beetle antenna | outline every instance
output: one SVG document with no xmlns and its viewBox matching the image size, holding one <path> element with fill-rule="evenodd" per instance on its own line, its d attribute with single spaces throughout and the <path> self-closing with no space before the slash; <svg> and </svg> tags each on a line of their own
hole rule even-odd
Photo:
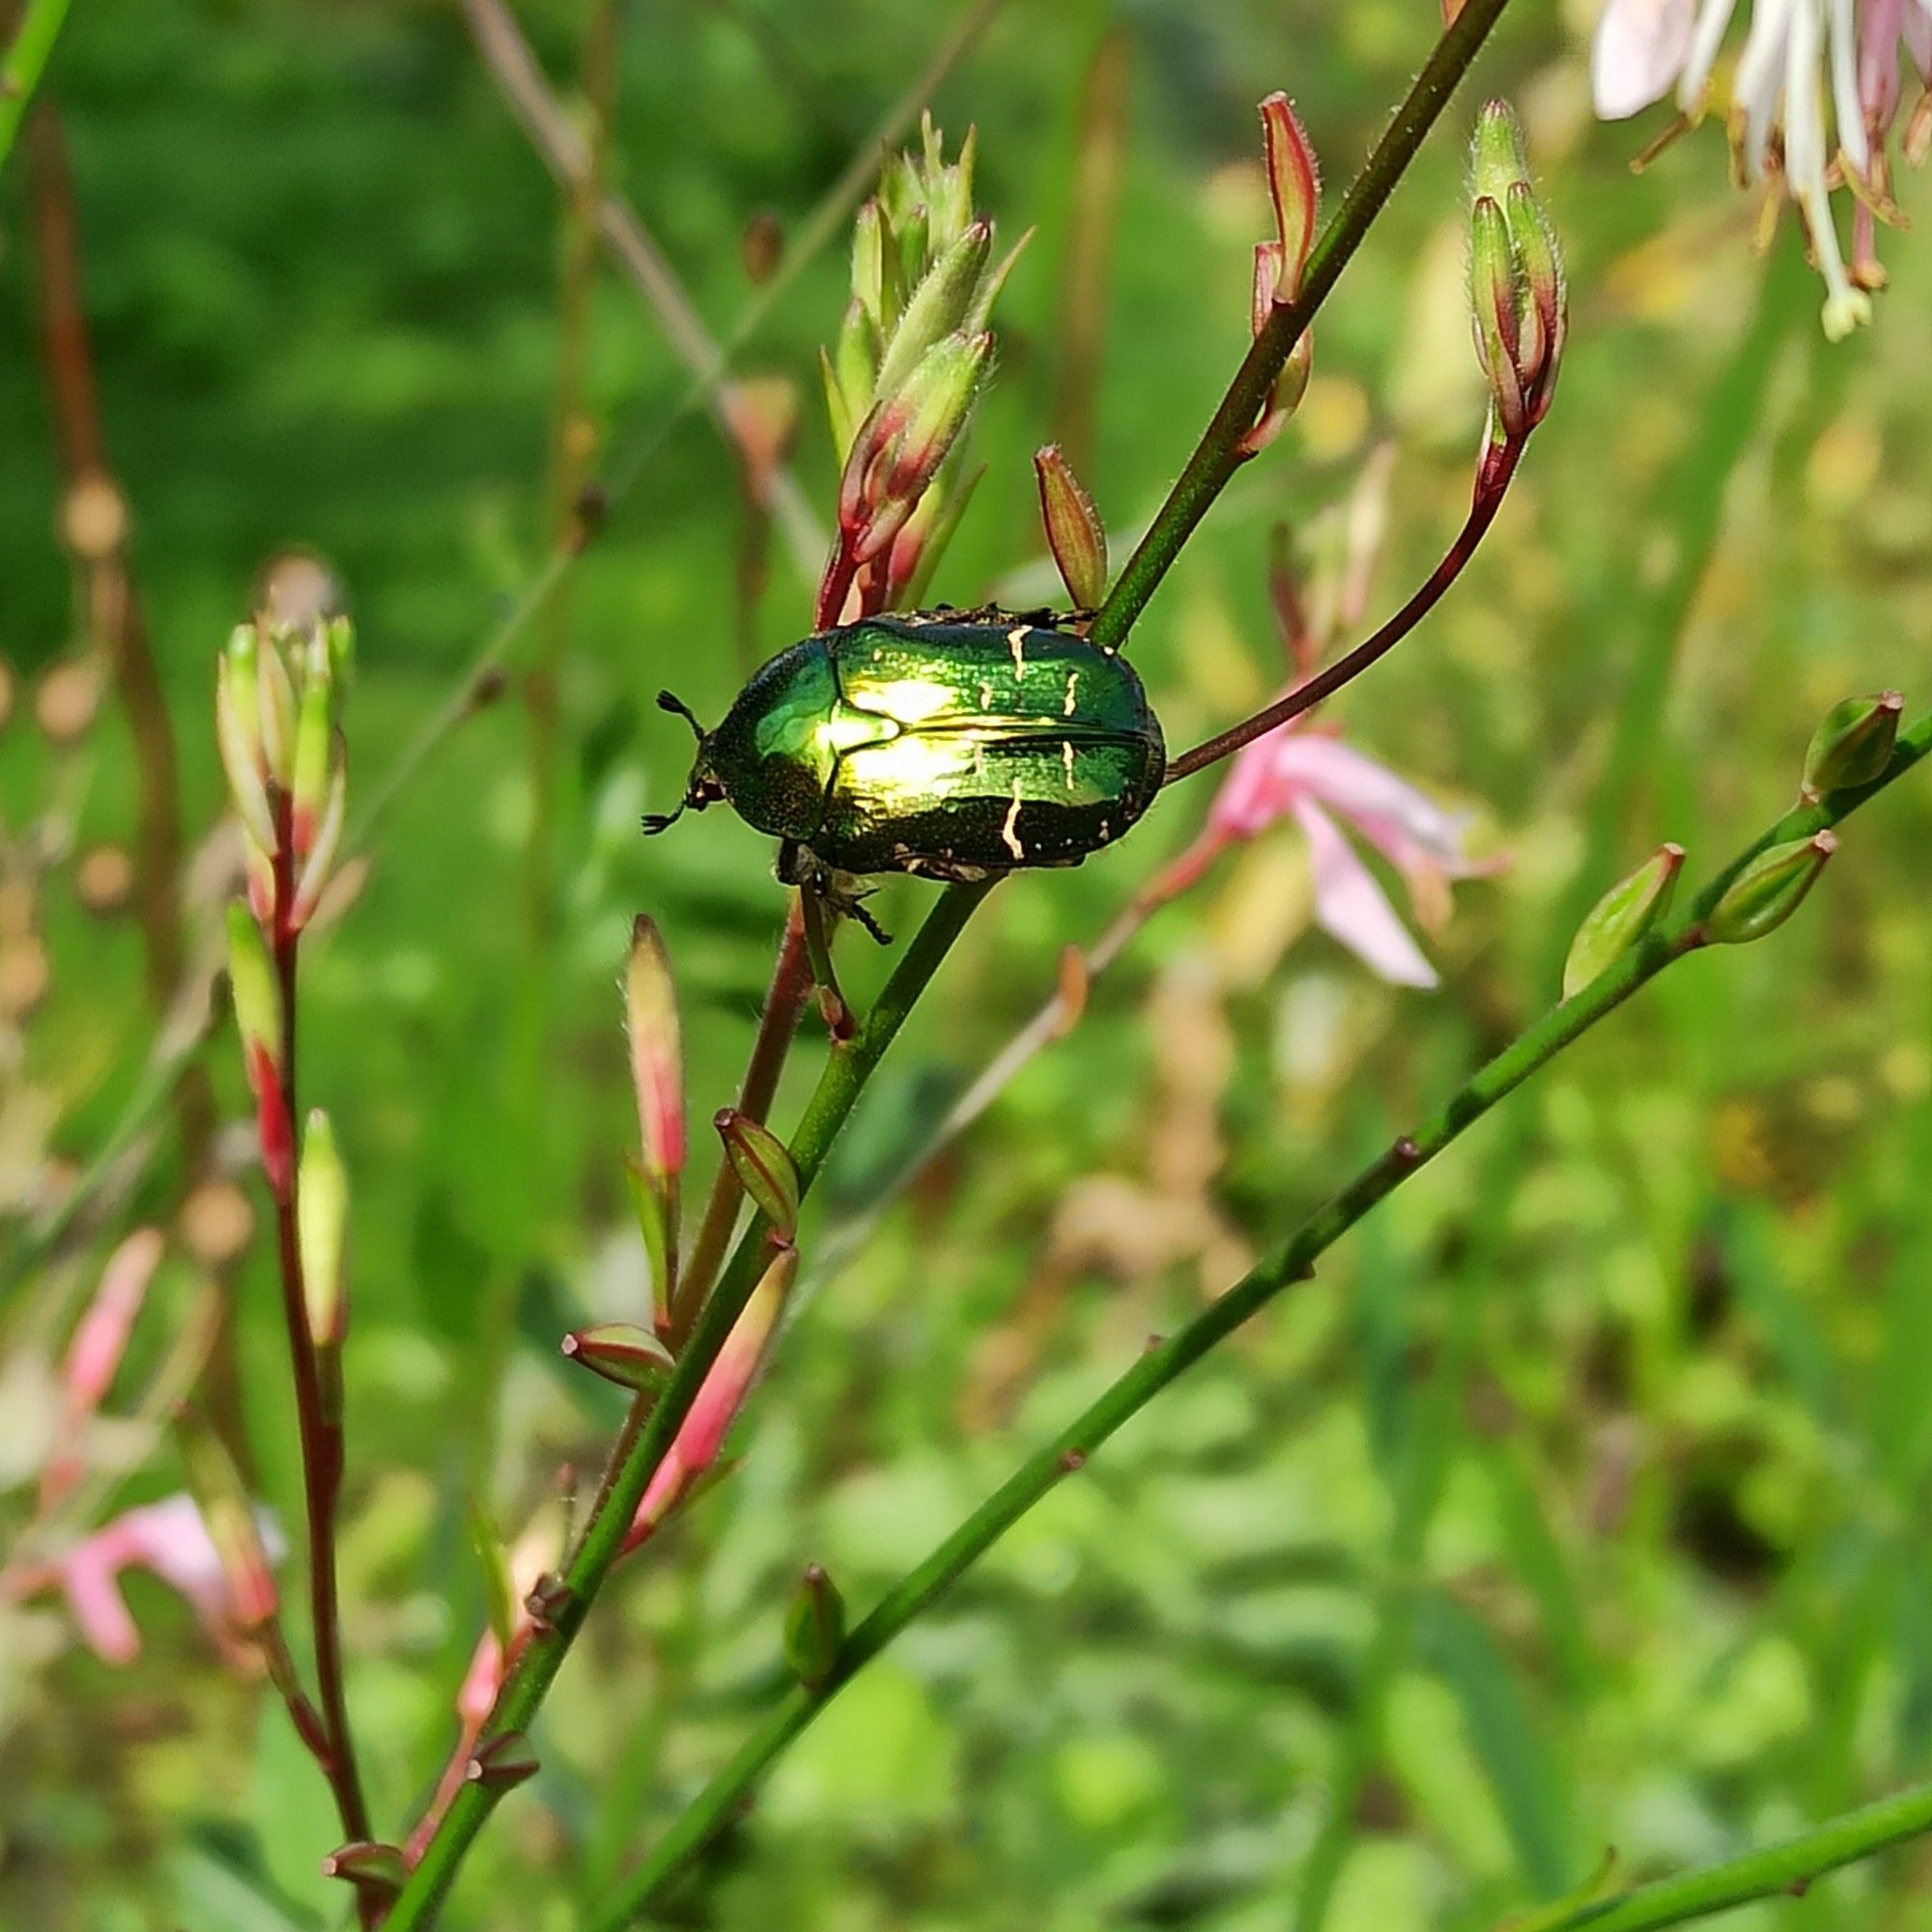
<svg viewBox="0 0 1932 1932">
<path fill-rule="evenodd" d="M 688 705 L 668 690 L 661 690 L 657 696 L 657 704 L 662 710 L 682 717 L 690 725 L 701 745 L 706 734 L 701 724 Z"/>
</svg>

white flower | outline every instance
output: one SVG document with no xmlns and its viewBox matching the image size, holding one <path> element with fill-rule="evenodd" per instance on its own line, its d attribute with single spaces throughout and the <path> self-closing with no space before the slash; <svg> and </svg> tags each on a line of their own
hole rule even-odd
<svg viewBox="0 0 1932 1932">
<path fill-rule="evenodd" d="M 1752 0 L 1748 29 L 1731 82 L 1730 121 L 1735 148 L 1748 180 L 1777 182 L 1801 212 L 1827 292 L 1823 327 L 1836 340 L 1870 316 L 1867 290 L 1884 284 L 1872 246 L 1875 213 L 1890 218 L 1887 144 L 1902 95 L 1902 65 L 1908 57 L 1922 78 L 1932 75 L 1932 0 Z M 1684 121 L 1699 119 L 1711 95 L 1713 71 L 1739 0 L 1607 0 L 1597 30 L 1591 66 L 1596 111 L 1605 119 L 1626 119 L 1674 92 Z M 1831 204 L 1834 169 L 1856 195 L 1851 266 L 1841 251 Z"/>
</svg>

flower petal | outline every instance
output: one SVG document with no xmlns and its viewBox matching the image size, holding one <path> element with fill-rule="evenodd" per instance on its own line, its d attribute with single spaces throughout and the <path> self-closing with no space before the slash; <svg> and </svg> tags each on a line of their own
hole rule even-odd
<svg viewBox="0 0 1932 1932">
<path fill-rule="evenodd" d="M 1692 0 L 1610 0 L 1599 20 L 1592 51 L 1592 87 L 1595 109 L 1600 119 L 1619 120 L 1631 117 L 1664 97 L 1684 65 L 1690 46 L 1693 19 Z"/>
<path fill-rule="evenodd" d="M 1316 806 L 1302 799 L 1293 809 L 1310 846 L 1317 919 L 1321 927 L 1389 982 L 1431 989 L 1439 983 L 1437 976 L 1395 913 L 1381 888 L 1331 820 Z"/>
<path fill-rule="evenodd" d="M 1426 858 L 1452 878 L 1478 870 L 1465 856 L 1463 837 L 1468 816 L 1446 810 L 1428 794 L 1364 753 L 1332 737 L 1311 734 L 1280 747 L 1275 761 L 1275 784 L 1316 798 L 1353 822 L 1362 835 L 1394 863 L 1406 869 L 1418 858 Z"/>
</svg>

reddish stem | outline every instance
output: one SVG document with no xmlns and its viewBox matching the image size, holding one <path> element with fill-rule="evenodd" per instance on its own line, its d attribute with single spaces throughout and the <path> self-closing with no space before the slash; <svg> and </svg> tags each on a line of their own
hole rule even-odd
<svg viewBox="0 0 1932 1932">
<path fill-rule="evenodd" d="M 1361 674 L 1409 634 L 1446 593 L 1471 558 L 1497 513 L 1520 456 L 1521 442 L 1510 442 L 1498 454 L 1486 450 L 1471 509 L 1458 536 L 1424 584 L 1374 634 L 1335 662 L 1236 726 L 1197 746 L 1170 763 L 1163 783 L 1168 785 L 1213 764 L 1309 709 Z"/>
<path fill-rule="evenodd" d="M 764 1124 L 813 980 L 808 961 L 800 897 L 794 894 L 759 1026 L 740 1087 L 737 1112 Z M 687 1335 L 724 1259 L 738 1214 L 743 1191 L 730 1161 L 722 1159 L 687 1265 L 680 1273 L 670 1339 L 674 1347 Z"/>
<path fill-rule="evenodd" d="M 317 1350 L 309 1328 L 298 1239 L 297 1161 L 274 1195 L 284 1319 L 289 1338 L 302 1465 L 308 1536 L 310 1595 L 320 1714 L 325 1748 L 315 1755 L 333 1792 L 345 1833 L 351 1840 L 367 1840 L 371 1833 L 353 1744 L 342 1672 L 335 1542 L 336 1514 L 343 1464 L 342 1430 L 325 1400 Z M 296 885 L 289 799 L 284 794 L 276 799 L 277 850 L 274 859 L 274 902 L 270 937 L 281 1000 L 281 1077 L 290 1122 L 297 1120 L 298 975 L 298 929 L 289 924 Z M 364 1924 L 373 1924 L 373 1901 L 357 1896 Z"/>
</svg>

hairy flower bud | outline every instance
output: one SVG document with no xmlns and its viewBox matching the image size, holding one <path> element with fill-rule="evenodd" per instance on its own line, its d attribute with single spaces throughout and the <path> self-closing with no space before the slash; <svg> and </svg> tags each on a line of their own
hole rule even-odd
<svg viewBox="0 0 1932 1932">
<path fill-rule="evenodd" d="M 1729 885 L 1706 923 L 1706 934 L 1716 944 L 1740 944 L 1760 939 L 1783 924 L 1803 902 L 1839 842 L 1831 831 L 1823 830 L 1809 838 L 1771 846 L 1751 860 Z"/>
<path fill-rule="evenodd" d="M 974 221 L 937 260 L 914 291 L 886 344 L 879 368 L 875 393 L 884 400 L 896 394 L 937 343 L 960 330 L 968 318 L 990 254 L 992 228 L 988 221 Z"/>
<path fill-rule="evenodd" d="M 1805 753 L 1801 795 L 1812 801 L 1830 792 L 1862 785 L 1881 774 L 1891 756 L 1904 701 L 1900 692 L 1888 692 L 1846 699 L 1833 706 L 1821 721 Z"/>
<path fill-rule="evenodd" d="M 782 1239 L 789 1240 L 796 1235 L 800 1199 L 799 1177 L 785 1145 L 767 1127 L 732 1107 L 720 1109 L 713 1122 L 724 1144 L 724 1152 L 748 1198 Z"/>
<path fill-rule="evenodd" d="M 334 740 L 334 693 L 330 657 L 326 640 L 319 637 L 304 650 L 304 678 L 298 702 L 290 784 L 291 842 L 297 859 L 305 858 L 312 848 L 326 805 L 330 781 Z"/>
<path fill-rule="evenodd" d="M 1277 91 L 1260 102 L 1266 168 L 1276 216 L 1279 257 L 1271 299 L 1284 302 L 1297 294 L 1312 245 L 1320 196 L 1319 166 L 1311 144 L 1286 94 Z"/>
<path fill-rule="evenodd" d="M 1650 930 L 1668 908 L 1686 854 L 1681 846 L 1665 842 L 1651 858 L 1604 895 L 1580 923 L 1566 960 L 1562 980 L 1562 996 L 1567 1000 L 1597 979 Z"/>
<path fill-rule="evenodd" d="M 909 511 L 926 488 L 963 428 L 982 385 L 991 361 L 993 337 L 984 332 L 972 336 L 953 334 L 934 344 L 898 393 L 905 419 L 886 455 L 880 494 L 887 503 L 903 502 Z"/>
<path fill-rule="evenodd" d="M 560 1345 L 561 1352 L 605 1379 L 637 1392 L 661 1390 L 675 1367 L 675 1357 L 655 1334 L 631 1324 L 611 1322 L 566 1334 Z"/>
<path fill-rule="evenodd" d="M 807 1565 L 784 1619 L 782 1642 L 785 1661 L 804 1685 L 814 1690 L 822 1687 L 836 1668 L 846 1627 L 845 1607 L 839 1592 L 820 1564 Z"/>
<path fill-rule="evenodd" d="M 1521 126 L 1512 106 L 1500 99 L 1492 99 L 1478 113 L 1471 148 L 1471 193 L 1478 198 L 1488 198 L 1502 204 L 1512 185 L 1529 182 L 1529 171 Z"/>
<path fill-rule="evenodd" d="M 1505 439 L 1520 438 L 1525 426 L 1524 402 L 1518 365 L 1522 307 L 1517 262 L 1502 206 L 1489 196 L 1479 196 L 1472 205 L 1470 220 L 1469 290 L 1478 357 L 1490 385 L 1495 416 Z"/>
<path fill-rule="evenodd" d="M 1061 576 L 1077 609 L 1096 609 L 1105 595 L 1108 573 L 1106 531 L 1092 498 L 1073 471 L 1059 445 L 1050 443 L 1036 452 L 1035 465 L 1047 540 Z"/>
</svg>

